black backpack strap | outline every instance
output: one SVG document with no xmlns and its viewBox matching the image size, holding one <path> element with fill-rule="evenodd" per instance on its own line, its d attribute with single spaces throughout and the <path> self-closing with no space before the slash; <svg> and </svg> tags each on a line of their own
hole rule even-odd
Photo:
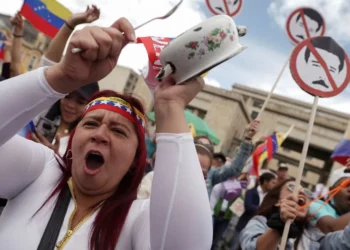
<svg viewBox="0 0 350 250">
<path fill-rule="evenodd" d="M 54 250 L 59 233 L 65 217 L 70 202 L 71 196 L 71 194 L 69 189 L 68 184 L 66 184 L 56 203 L 54 210 L 47 225 L 45 230 L 38 247 L 37 250 Z"/>
</svg>

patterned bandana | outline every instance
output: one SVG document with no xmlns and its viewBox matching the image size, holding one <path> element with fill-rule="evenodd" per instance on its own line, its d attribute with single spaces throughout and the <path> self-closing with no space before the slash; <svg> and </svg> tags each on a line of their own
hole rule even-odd
<svg viewBox="0 0 350 250">
<path fill-rule="evenodd" d="M 117 97 L 102 97 L 94 100 L 87 105 L 83 114 L 83 116 L 88 112 L 98 109 L 104 109 L 108 110 L 113 111 L 122 115 L 128 119 L 133 122 L 137 122 L 141 125 L 144 130 L 145 128 L 145 118 L 143 114 L 138 110 L 134 107 L 132 107 L 129 103 L 122 99 Z"/>
</svg>

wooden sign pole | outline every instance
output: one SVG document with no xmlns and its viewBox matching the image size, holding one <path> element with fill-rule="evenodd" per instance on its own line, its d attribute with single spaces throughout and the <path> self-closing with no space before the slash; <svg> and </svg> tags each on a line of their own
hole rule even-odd
<svg viewBox="0 0 350 250">
<path fill-rule="evenodd" d="M 296 196 L 298 195 L 303 172 L 309 146 L 313 127 L 316 116 L 317 106 L 319 97 L 315 95 L 314 99 L 311 115 L 308 127 L 306 138 L 303 146 L 301 158 L 299 164 L 295 187 L 293 194 Z M 285 250 L 286 245 L 288 238 L 289 231 L 292 221 L 288 220 L 285 224 L 283 235 L 281 241 L 280 247 L 279 249 L 281 250 Z"/>
<path fill-rule="evenodd" d="M 283 66 L 283 67 L 280 72 L 273 86 L 264 102 L 262 107 L 260 111 L 259 112 L 258 117 L 257 115 L 256 119 L 260 119 L 262 115 L 262 114 L 266 108 L 267 105 L 273 93 L 279 82 L 282 75 L 289 62 L 290 58 L 289 56 L 288 58 Z"/>
</svg>

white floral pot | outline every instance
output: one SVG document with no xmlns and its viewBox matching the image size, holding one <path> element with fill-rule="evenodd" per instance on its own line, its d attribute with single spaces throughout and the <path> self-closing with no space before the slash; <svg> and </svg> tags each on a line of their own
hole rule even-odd
<svg viewBox="0 0 350 250">
<path fill-rule="evenodd" d="M 211 18 L 210 18 L 188 30 L 179 36 L 163 49 L 160 55 L 160 60 L 164 70 L 162 70 L 156 78 L 161 82 L 170 74 L 177 84 L 181 83 L 193 77 L 198 76 L 238 54 L 244 50 L 247 46 L 242 46 L 239 42 L 239 37 L 236 25 L 232 18 L 226 15 L 217 15 Z"/>
</svg>

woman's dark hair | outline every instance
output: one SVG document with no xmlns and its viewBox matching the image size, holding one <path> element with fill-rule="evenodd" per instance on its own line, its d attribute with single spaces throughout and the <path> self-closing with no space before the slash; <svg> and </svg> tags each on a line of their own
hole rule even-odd
<svg viewBox="0 0 350 250">
<path fill-rule="evenodd" d="M 120 182 L 116 191 L 108 198 L 104 202 L 104 204 L 98 212 L 92 227 L 90 237 L 90 250 L 114 250 L 130 208 L 137 195 L 137 191 L 140 183 L 144 175 L 146 164 L 146 157 L 147 157 L 144 130 L 142 130 L 140 126 L 136 126 L 136 130 L 138 138 L 138 146 L 134 160 L 129 170 Z M 66 183 L 72 175 L 71 171 L 72 167 L 72 157 L 71 152 L 72 142 L 75 132 L 74 128 L 69 139 L 67 150 L 63 158 L 65 167 L 62 166 L 63 175 L 58 185 L 51 194 L 48 199 L 39 210 L 52 198 L 57 194 L 62 195 L 62 191 L 67 184 Z M 144 114 L 144 110 L 142 105 L 139 100 L 129 95 L 118 94 L 117 92 L 108 90 L 99 92 L 94 95 L 93 99 L 100 97 L 118 97 L 128 102 L 134 107 Z"/>
<path fill-rule="evenodd" d="M 279 201 L 280 197 L 280 193 L 283 186 L 288 182 L 293 181 L 293 179 L 287 179 L 282 181 L 278 184 L 270 191 L 268 192 L 264 198 L 262 203 L 261 204 L 258 211 L 257 210 L 257 215 L 260 215 L 265 217 L 268 218 L 274 213 L 278 212 L 279 210 L 280 209 L 274 205 Z"/>
<path fill-rule="evenodd" d="M 276 179 L 276 176 L 274 174 L 267 172 L 265 173 L 263 173 L 259 178 L 259 184 L 262 185 L 263 185 L 265 181 L 268 182 L 274 179 Z"/>
</svg>

